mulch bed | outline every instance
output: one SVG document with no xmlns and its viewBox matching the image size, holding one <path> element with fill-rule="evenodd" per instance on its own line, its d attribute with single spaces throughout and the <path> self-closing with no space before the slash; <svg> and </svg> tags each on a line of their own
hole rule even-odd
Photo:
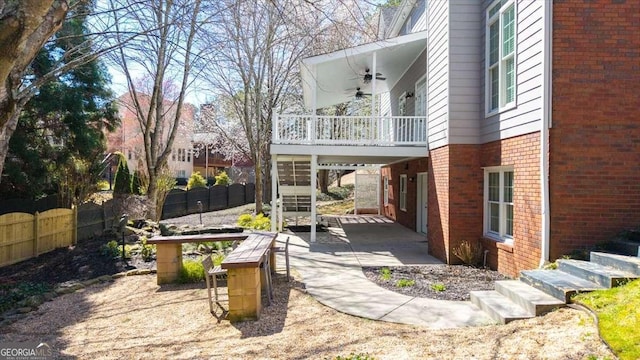
<svg viewBox="0 0 640 360">
<path fill-rule="evenodd" d="M 383 288 L 414 297 L 423 297 L 444 300 L 465 301 L 470 299 L 469 291 L 478 290 L 494 290 L 494 282 L 498 280 L 505 280 L 509 278 L 495 271 L 462 265 L 441 265 L 433 265 L 398 267 L 388 267 L 391 273 L 389 280 L 382 279 L 381 267 L 364 267 L 363 271 L 367 278 Z M 398 286 L 398 281 L 403 279 L 414 280 L 415 284 L 411 286 Z"/>
</svg>

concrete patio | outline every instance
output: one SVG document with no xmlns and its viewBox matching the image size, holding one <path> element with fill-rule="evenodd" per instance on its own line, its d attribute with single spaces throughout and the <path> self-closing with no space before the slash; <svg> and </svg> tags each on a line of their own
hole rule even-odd
<svg viewBox="0 0 640 360">
<path fill-rule="evenodd" d="M 369 319 L 425 326 L 431 328 L 450 328 L 485 325 L 494 323 L 487 315 L 469 301 L 450 301 L 411 297 L 381 288 L 366 278 L 362 271 L 362 266 L 403 266 L 437 264 L 442 263 L 428 254 L 426 236 L 412 231 L 381 216 L 363 215 L 350 215 L 346 216 L 334 216 L 323 219 L 327 224 L 327 232 L 318 232 L 316 242 L 310 242 L 308 233 L 283 233 L 278 236 L 278 242 L 283 241 L 290 235 L 290 257 L 292 267 L 300 274 L 308 292 L 321 303 L 342 312 Z"/>
</svg>

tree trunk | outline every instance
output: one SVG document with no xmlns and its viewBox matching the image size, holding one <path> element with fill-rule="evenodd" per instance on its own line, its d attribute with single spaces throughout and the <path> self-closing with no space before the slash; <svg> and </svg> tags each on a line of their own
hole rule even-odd
<svg viewBox="0 0 640 360">
<path fill-rule="evenodd" d="M 320 188 L 321 193 L 325 194 L 329 194 L 328 188 L 329 184 L 329 170 L 325 169 L 322 169 L 318 171 L 318 184 Z"/>
<path fill-rule="evenodd" d="M 341 187 L 341 180 L 343 173 L 343 171 L 342 170 L 338 170 L 336 171 L 337 181 L 337 187 Z"/>
<path fill-rule="evenodd" d="M 256 214 L 262 213 L 263 201 L 263 180 L 262 167 L 260 161 L 256 161 L 254 166 L 255 174 L 255 210 Z"/>
<path fill-rule="evenodd" d="M 38 1 L 0 1 L 0 50 L 0 103 L 0 174 L 2 174 L 7 153 L 9 141 L 15 130 L 22 107 L 33 93 L 32 91 L 19 92 L 23 76 L 28 66 L 48 39 L 60 28 L 68 10 L 67 1 L 61 0 Z"/>
<path fill-rule="evenodd" d="M 155 221 L 159 221 L 161 217 L 162 213 L 162 204 L 158 204 L 158 185 L 157 183 L 158 179 L 157 174 L 153 171 L 149 171 L 149 186 L 146 194 L 148 203 L 148 214 L 147 218 L 152 219 Z"/>
</svg>

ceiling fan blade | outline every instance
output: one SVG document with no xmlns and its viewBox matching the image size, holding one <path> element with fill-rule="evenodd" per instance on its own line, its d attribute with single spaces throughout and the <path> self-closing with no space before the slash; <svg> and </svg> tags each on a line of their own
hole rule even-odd
<svg viewBox="0 0 640 360">
<path fill-rule="evenodd" d="M 376 79 L 379 80 L 384 80 L 382 81 L 386 80 L 386 77 L 378 76 L 376 76 Z"/>
</svg>

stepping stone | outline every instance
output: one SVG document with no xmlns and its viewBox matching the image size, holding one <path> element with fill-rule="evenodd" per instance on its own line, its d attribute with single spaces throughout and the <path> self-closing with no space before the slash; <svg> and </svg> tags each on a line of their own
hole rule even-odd
<svg viewBox="0 0 640 360">
<path fill-rule="evenodd" d="M 562 259 L 557 261 L 559 270 L 570 274 L 593 282 L 608 288 L 614 287 L 627 282 L 631 279 L 639 278 L 639 276 L 629 272 L 624 271 L 611 267 L 598 264 L 597 263 L 570 259 Z"/>
<path fill-rule="evenodd" d="M 591 262 L 597 263 L 601 265 L 607 266 L 637 275 L 640 275 L 640 258 L 636 257 L 613 254 L 604 253 L 596 252 L 591 252 L 590 258 Z"/>
<path fill-rule="evenodd" d="M 562 301 L 569 303 L 572 296 L 577 293 L 605 289 L 605 287 L 595 283 L 569 274 L 558 270 L 522 270 L 520 276 L 520 280 L 527 284 L 545 292 Z"/>
<path fill-rule="evenodd" d="M 497 292 L 507 297 L 531 314 L 535 314 L 537 316 L 542 315 L 557 308 L 566 306 L 564 302 L 544 292 L 522 282 L 518 280 L 505 280 L 503 281 L 495 281 L 495 287 Z"/>
<path fill-rule="evenodd" d="M 534 317 L 535 314 L 528 312 L 505 296 L 493 290 L 489 291 L 471 291 L 470 294 L 471 302 L 482 310 L 498 323 L 505 324 L 515 320 L 530 318 Z"/>
</svg>

